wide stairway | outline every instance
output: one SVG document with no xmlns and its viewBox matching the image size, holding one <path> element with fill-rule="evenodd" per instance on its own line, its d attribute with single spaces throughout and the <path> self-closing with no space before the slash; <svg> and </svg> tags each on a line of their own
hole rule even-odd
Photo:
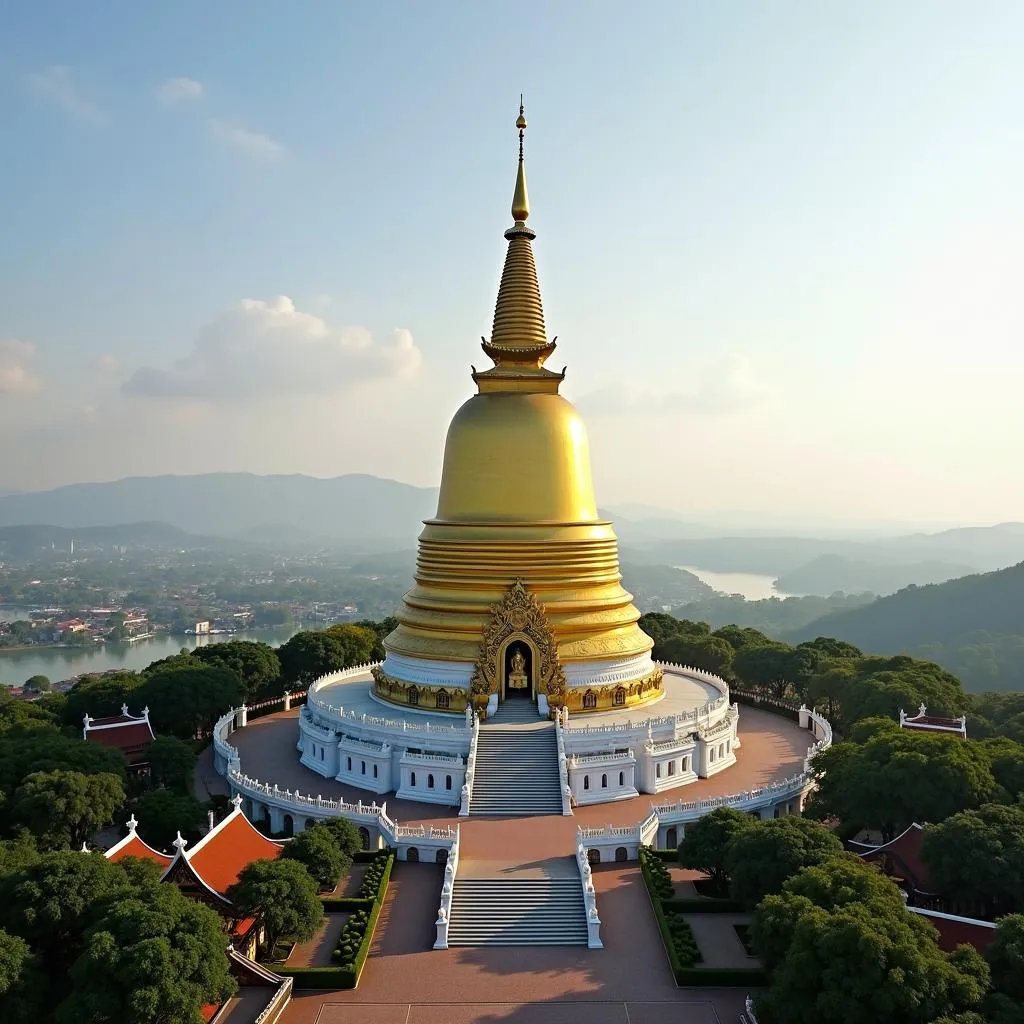
<svg viewBox="0 0 1024 1024">
<path fill-rule="evenodd" d="M 523 877 L 455 878 L 448 941 L 450 946 L 526 946 L 587 945 L 588 931 L 579 876 L 567 871 L 564 877 Z M 571 872 L 576 868 L 569 858 Z"/>
<path fill-rule="evenodd" d="M 481 726 L 477 747 L 475 774 L 470 806 L 470 815 L 524 816 L 562 814 L 561 788 L 554 723 L 540 719 L 533 704 L 525 701 L 508 701 L 500 705 L 494 718 Z"/>
</svg>

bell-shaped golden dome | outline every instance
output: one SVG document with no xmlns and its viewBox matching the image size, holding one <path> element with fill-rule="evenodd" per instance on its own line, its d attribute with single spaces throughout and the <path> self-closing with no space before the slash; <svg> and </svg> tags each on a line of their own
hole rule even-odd
<svg viewBox="0 0 1024 1024">
<path fill-rule="evenodd" d="M 384 699 L 423 690 L 426 705 L 454 710 L 450 688 L 452 678 L 464 708 L 470 667 L 478 664 L 495 607 L 514 586 L 523 586 L 541 604 L 558 660 L 564 666 L 570 692 L 581 702 L 589 679 L 602 691 L 622 691 L 617 706 L 651 700 L 660 694 L 660 674 L 649 661 L 652 640 L 636 626 L 640 614 L 621 585 L 616 538 L 610 523 L 600 519 L 594 494 L 587 431 L 578 411 L 557 392 L 564 375 L 543 367 L 556 345 L 547 338 L 532 246 L 535 233 L 527 224 L 525 167 L 520 149 L 513 208 L 516 223 L 505 232 L 508 246 L 497 299 L 492 336 L 482 347 L 495 366 L 472 374 L 480 392 L 460 407 L 448 430 L 436 518 L 426 522 L 419 539 L 415 585 L 405 597 L 397 628 L 383 642 L 388 656 L 379 674 Z"/>
<path fill-rule="evenodd" d="M 574 407 L 560 395 L 510 392 L 477 394 L 457 411 L 448 431 L 436 519 L 451 523 L 572 523 L 597 521 L 598 517 L 592 482 L 590 458 L 586 427 Z"/>
</svg>

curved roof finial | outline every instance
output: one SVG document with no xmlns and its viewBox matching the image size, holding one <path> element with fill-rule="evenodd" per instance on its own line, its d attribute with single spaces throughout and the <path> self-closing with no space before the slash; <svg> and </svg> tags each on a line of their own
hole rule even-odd
<svg viewBox="0 0 1024 1024">
<path fill-rule="evenodd" d="M 527 124 L 524 112 L 522 93 L 519 112 L 516 124 L 519 134 L 519 158 L 516 182 L 511 212 L 516 223 L 525 223 L 529 216 L 529 205 L 526 181 L 524 157 L 524 135 Z"/>
</svg>

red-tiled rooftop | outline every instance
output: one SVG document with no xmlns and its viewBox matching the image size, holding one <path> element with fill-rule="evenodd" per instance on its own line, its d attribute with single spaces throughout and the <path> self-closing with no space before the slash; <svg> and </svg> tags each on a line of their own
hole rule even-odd
<svg viewBox="0 0 1024 1024">
<path fill-rule="evenodd" d="M 95 720 L 87 732 L 86 740 L 129 753 L 140 752 L 154 739 L 154 735 L 148 722 L 140 722 L 136 720 L 130 720 L 126 725 L 97 729 L 93 728 L 99 720 Z"/>
<path fill-rule="evenodd" d="M 223 894 L 236 882 L 241 871 L 253 861 L 261 859 L 276 859 L 284 847 L 262 835 L 240 811 L 235 811 L 199 842 L 185 857 L 195 873 L 212 889 Z"/>
<path fill-rule="evenodd" d="M 144 842 L 135 832 L 131 831 L 121 842 L 107 851 L 106 857 L 113 862 L 117 862 L 127 857 L 134 857 L 155 862 L 165 869 L 169 866 L 173 858 L 154 849 Z"/>
</svg>

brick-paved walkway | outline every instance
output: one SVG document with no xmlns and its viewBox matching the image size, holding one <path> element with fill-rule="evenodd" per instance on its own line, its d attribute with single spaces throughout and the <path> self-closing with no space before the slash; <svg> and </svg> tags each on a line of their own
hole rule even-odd
<svg viewBox="0 0 1024 1024">
<path fill-rule="evenodd" d="M 464 948 L 432 951 L 442 872 L 436 865 L 397 863 L 360 988 L 352 992 L 296 993 L 283 1024 L 460 1024 L 485 1021 L 536 1024 L 620 1024 L 731 1024 L 738 1020 L 746 992 L 732 989 L 677 990 L 637 865 L 601 865 L 595 872 L 604 950 L 563 947 Z M 628 801 L 578 808 L 572 817 L 463 818 L 460 873 L 501 873 L 507 870 L 549 872 L 571 863 L 578 825 L 633 825 L 648 814 L 655 797 L 644 795 Z M 387 800 L 388 814 L 405 824 L 454 823 L 458 810 L 380 796 L 319 776 L 299 764 L 295 748 L 297 711 L 262 718 L 232 736 L 246 773 L 289 789 L 354 801 Z M 657 798 L 661 801 L 702 799 L 750 789 L 796 775 L 812 737 L 784 718 L 744 707 L 740 719 L 742 743 L 736 764 L 719 774 Z M 210 748 L 196 765 L 196 794 L 227 790 L 213 772 Z M 709 964 L 736 955 L 728 937 L 712 928 L 704 939 Z M 672 869 L 683 895 L 695 873 Z M 729 921 L 722 921 L 742 955 L 743 951 Z"/>
<path fill-rule="evenodd" d="M 430 949 L 435 935 L 434 923 L 442 874 L 435 865 L 398 863 L 369 959 L 357 991 L 295 994 L 282 1024 L 468 1024 L 472 1022 L 508 1022 L 512 1024 L 578 1024 L 736 1024 L 746 992 L 726 989 L 680 990 L 675 986 L 637 864 L 600 866 L 594 873 L 603 924 L 604 950 L 569 947 Z"/>
<path fill-rule="evenodd" d="M 346 912 L 325 914 L 324 921 L 317 933 L 311 940 L 303 943 L 297 943 L 286 961 L 288 966 L 297 967 L 320 966 L 328 966 L 333 963 L 332 954 L 338 943 L 338 939 L 349 916 Z"/>
</svg>

